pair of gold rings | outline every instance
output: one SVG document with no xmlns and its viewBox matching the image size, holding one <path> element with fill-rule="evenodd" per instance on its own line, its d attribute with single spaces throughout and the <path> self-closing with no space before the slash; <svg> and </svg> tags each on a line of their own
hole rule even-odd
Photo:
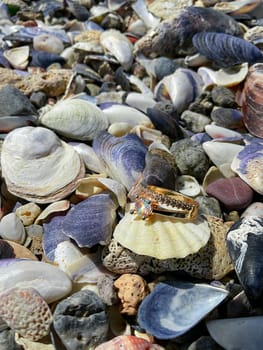
<svg viewBox="0 0 263 350">
<path fill-rule="evenodd" d="M 139 215 L 142 219 L 146 219 L 153 215 L 154 212 L 164 212 L 169 213 L 181 219 L 191 221 L 196 219 L 198 214 L 198 203 L 193 199 L 178 192 L 155 186 L 149 185 L 145 187 L 140 186 L 140 190 L 136 194 L 134 198 L 134 208 L 132 208 L 130 212 Z"/>
</svg>

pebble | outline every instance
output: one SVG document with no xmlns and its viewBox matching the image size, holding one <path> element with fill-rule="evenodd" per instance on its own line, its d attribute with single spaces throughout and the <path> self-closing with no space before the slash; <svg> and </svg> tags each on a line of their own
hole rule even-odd
<svg viewBox="0 0 263 350">
<path fill-rule="evenodd" d="M 35 220 L 41 212 L 41 208 L 35 203 L 31 202 L 17 208 L 15 212 L 22 222 L 24 226 L 28 226 L 34 223 Z"/>
<path fill-rule="evenodd" d="M 220 203 L 224 205 L 226 209 L 230 211 L 233 210 L 239 210 L 244 209 L 251 203 L 253 199 L 254 191 L 242 180 L 238 177 L 233 177 L 235 178 L 219 179 L 213 182 L 206 187 L 206 192 L 207 194 L 216 198 L 220 201 Z"/>
<path fill-rule="evenodd" d="M 234 108 L 236 107 L 235 94 L 229 89 L 225 87 L 221 86 L 217 86 L 213 88 L 211 92 L 211 97 L 215 105 L 217 105 L 223 107 Z"/>
<path fill-rule="evenodd" d="M 56 307 L 53 316 L 53 321 L 54 327 L 64 346 L 69 350 L 84 350 L 93 348 L 106 340 L 109 325 L 105 305 L 102 301 L 93 291 L 87 290 L 83 290 L 73 294 L 67 298 L 59 302 Z"/>
<path fill-rule="evenodd" d="M 181 119 L 184 123 L 186 128 L 194 133 L 200 133 L 204 131 L 206 125 L 210 124 L 211 120 L 206 116 L 200 113 L 194 112 L 189 110 L 185 110 L 181 115 L 180 117 Z"/>
<path fill-rule="evenodd" d="M 171 146 L 170 151 L 173 155 L 175 159 L 176 165 L 182 175 L 186 174 L 190 175 L 194 177 L 200 181 L 202 181 L 209 167 L 209 160 L 206 155 L 201 145 L 197 142 L 190 139 L 183 139 L 173 143 Z"/>
</svg>

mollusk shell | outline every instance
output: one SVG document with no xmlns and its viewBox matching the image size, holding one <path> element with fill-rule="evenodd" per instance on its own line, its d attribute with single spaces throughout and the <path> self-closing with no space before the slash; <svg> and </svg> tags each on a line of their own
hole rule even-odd
<svg viewBox="0 0 263 350">
<path fill-rule="evenodd" d="M 263 179 L 262 175 L 263 171 L 263 141 L 256 141 L 247 145 L 235 155 L 231 164 L 231 169 L 244 181 L 253 189 L 258 193 L 263 194 Z"/>
<path fill-rule="evenodd" d="M 58 268 L 50 264 L 38 261 L 26 259 L 0 259 L 0 293 L 16 287 L 20 287 L 35 288 L 48 304 L 64 297 L 71 292 L 72 286 L 71 280 L 69 278 L 65 273 Z"/>
<path fill-rule="evenodd" d="M 201 93 L 203 83 L 201 77 L 197 73 L 190 69 L 186 68 L 178 68 L 173 74 L 166 76 L 159 82 L 155 88 L 155 99 L 160 99 L 166 92 L 169 96 L 178 113 L 182 113 L 189 105 L 190 103 L 194 101 L 197 96 Z"/>
<path fill-rule="evenodd" d="M 263 64 L 258 63 L 250 67 L 244 86 L 242 94 L 243 94 L 242 108 L 244 124 L 250 133 L 258 137 L 263 137 L 263 100 L 262 96 L 263 92 Z"/>
<path fill-rule="evenodd" d="M 116 137 L 106 132 L 102 132 L 98 137 L 93 140 L 93 148 L 98 157 L 101 159 L 107 173 L 111 178 L 119 182 L 125 186 L 127 190 L 130 190 L 144 170 L 145 164 L 145 157 L 147 149 L 142 142 L 139 137 L 133 134 L 128 134 L 121 137 Z"/>
<path fill-rule="evenodd" d="M 84 176 L 84 165 L 74 148 L 58 138 L 54 132 L 42 127 L 32 127 L 28 126 L 12 130 L 6 137 L 2 146 L 1 160 L 2 172 L 4 178 L 9 192 L 17 196 L 33 202 L 42 203 L 49 203 L 63 198 L 75 190 L 77 180 Z"/>
<path fill-rule="evenodd" d="M 195 284 L 188 282 L 172 281 L 158 283 L 150 294 L 144 298 L 138 309 L 138 319 L 139 325 L 149 333 L 159 339 L 173 339 L 185 333 L 195 325 L 227 297 L 228 292 L 223 289 L 204 284 Z"/>
<path fill-rule="evenodd" d="M 116 337 L 115 337 L 111 340 L 101 344 L 94 349 L 97 350 L 116 350 L 120 349 L 125 350 L 159 350 L 163 349 L 162 347 L 156 344 L 153 344 L 146 340 L 145 339 L 130 335 L 121 335 Z"/>
<path fill-rule="evenodd" d="M 100 132 L 108 127 L 108 119 L 100 109 L 90 102 L 79 99 L 69 99 L 67 100 L 59 101 L 51 110 L 40 116 L 39 121 L 40 119 L 41 124 L 53 130 L 61 135 L 78 140 L 88 141 L 94 139 Z"/>
<path fill-rule="evenodd" d="M 262 253 L 263 245 L 263 221 L 262 217 L 252 216 L 242 218 L 233 224 L 227 235 L 227 244 L 230 256 L 234 265 L 236 273 L 243 288 L 248 298 L 252 304 L 258 303 L 262 300 L 263 292 L 263 257 Z"/>
<path fill-rule="evenodd" d="M 202 33 L 197 33 L 194 35 L 192 40 L 195 47 L 200 53 L 221 67 L 227 67 L 243 63 L 244 62 L 248 62 L 249 64 L 253 64 L 257 62 L 263 62 L 263 53 L 256 46 L 249 42 L 241 38 L 226 34 L 222 33 L 204 32 Z"/>
<path fill-rule="evenodd" d="M 113 235 L 114 239 L 122 245 L 137 254 L 151 256 L 159 259 L 178 258 L 183 258 L 190 254 L 194 253 L 207 244 L 210 236 L 210 230 L 207 221 L 200 218 L 193 222 L 183 222 L 174 217 L 155 213 L 145 221 L 137 217 L 137 215 L 126 213 L 116 226 Z"/>
<path fill-rule="evenodd" d="M 29 55 L 30 47 L 28 46 L 21 46 L 19 47 L 12 48 L 10 49 L 5 51 L 3 55 L 14 68 L 19 69 L 24 69 L 28 66 L 29 62 Z"/>
</svg>

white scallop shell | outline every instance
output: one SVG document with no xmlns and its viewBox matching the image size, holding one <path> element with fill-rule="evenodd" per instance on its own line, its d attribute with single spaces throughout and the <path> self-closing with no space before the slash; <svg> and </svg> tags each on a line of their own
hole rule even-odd
<svg viewBox="0 0 263 350">
<path fill-rule="evenodd" d="M 183 258 L 198 251 L 201 248 L 207 244 L 210 236 L 210 230 L 207 221 L 200 218 L 193 222 L 182 222 L 177 218 L 156 213 L 146 220 L 139 219 L 137 215 L 126 213 L 124 217 L 118 223 L 113 233 L 114 239 L 123 246 L 137 254 L 149 256 L 159 259 L 178 258 Z"/>
<path fill-rule="evenodd" d="M 9 192 L 17 196 L 36 203 L 49 203 L 64 198 L 76 189 L 76 181 L 84 176 L 85 169 L 80 157 L 73 147 L 60 140 L 54 132 L 42 127 L 32 127 L 28 126 L 15 129 L 8 134 L 3 143 L 1 157 L 2 174 L 5 180 Z"/>
<path fill-rule="evenodd" d="M 87 141 L 92 140 L 103 130 L 106 130 L 108 126 L 108 120 L 104 113 L 95 105 L 87 101 L 79 99 L 70 99 L 59 101 L 51 110 L 40 116 L 39 121 L 40 119 L 41 124 L 53 130 L 59 134 L 77 140 Z"/>
</svg>

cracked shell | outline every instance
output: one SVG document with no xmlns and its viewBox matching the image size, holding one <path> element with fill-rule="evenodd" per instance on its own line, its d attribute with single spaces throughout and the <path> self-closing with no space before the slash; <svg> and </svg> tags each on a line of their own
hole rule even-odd
<svg viewBox="0 0 263 350">
<path fill-rule="evenodd" d="M 42 127 L 32 127 L 28 126 L 15 129 L 8 134 L 3 143 L 1 157 L 2 174 L 7 186 L 9 192 L 21 198 L 38 203 L 47 203 L 59 200 L 65 197 L 75 190 L 76 186 L 76 181 L 84 176 L 84 165 L 74 148 L 66 143 L 60 140 L 54 132 Z"/>
</svg>

